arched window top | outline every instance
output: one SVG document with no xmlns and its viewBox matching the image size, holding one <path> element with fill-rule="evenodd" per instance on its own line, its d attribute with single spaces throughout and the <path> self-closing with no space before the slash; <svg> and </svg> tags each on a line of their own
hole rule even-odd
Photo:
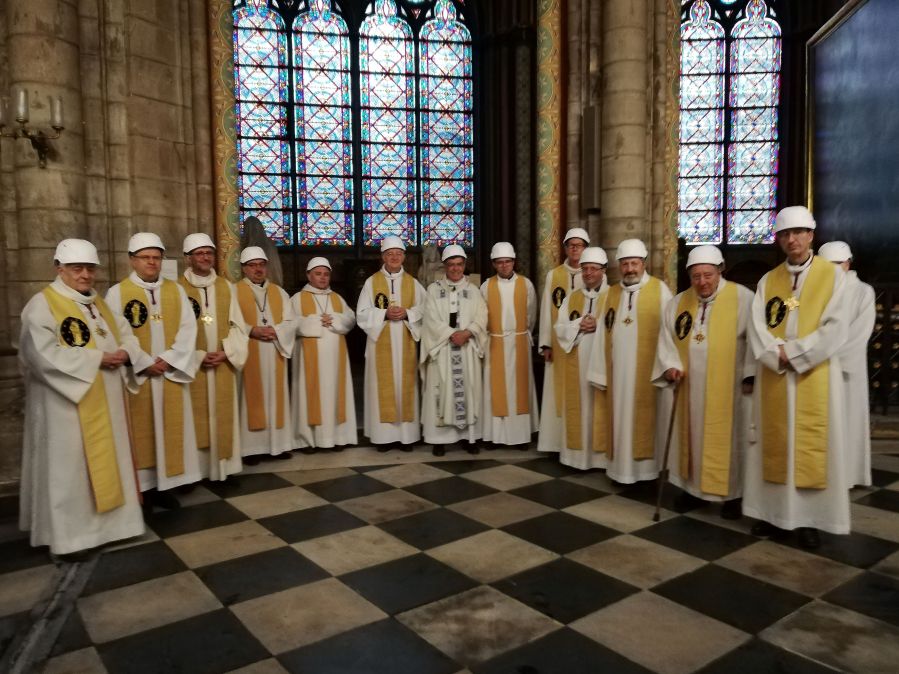
<svg viewBox="0 0 899 674">
<path fill-rule="evenodd" d="M 682 23 L 681 32 L 682 41 L 709 40 L 724 39 L 725 32 L 721 24 L 711 18 L 711 8 L 706 0 L 697 0 L 690 9 L 688 20 Z"/>
</svg>

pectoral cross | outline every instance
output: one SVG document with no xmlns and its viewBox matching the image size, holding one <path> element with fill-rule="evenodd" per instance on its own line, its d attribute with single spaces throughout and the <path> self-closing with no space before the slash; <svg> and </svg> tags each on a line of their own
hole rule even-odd
<svg viewBox="0 0 899 674">
<path fill-rule="evenodd" d="M 151 320 L 158 322 L 163 320 L 163 318 L 161 314 L 157 313 L 151 315 Z"/>
<path fill-rule="evenodd" d="M 788 310 L 792 311 L 800 307 L 800 301 L 796 297 L 792 295 L 786 299 L 784 303 Z"/>
<path fill-rule="evenodd" d="M 214 318 L 209 314 L 205 314 L 200 317 L 200 320 L 205 324 L 210 324 L 213 322 Z"/>
<path fill-rule="evenodd" d="M 701 333 L 697 333 L 694 338 L 697 343 L 701 343 L 705 338 L 704 334 Z"/>
<path fill-rule="evenodd" d="M 629 325 L 634 322 L 632 318 L 629 316 L 628 316 L 621 322 L 625 325 Z"/>
</svg>

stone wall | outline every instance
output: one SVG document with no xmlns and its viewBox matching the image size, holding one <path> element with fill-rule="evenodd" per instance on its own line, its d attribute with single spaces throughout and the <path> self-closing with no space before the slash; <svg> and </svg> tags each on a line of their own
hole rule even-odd
<svg viewBox="0 0 899 674">
<path fill-rule="evenodd" d="M 32 125 L 47 128 L 50 95 L 63 98 L 66 128 L 60 139 L 51 141 L 53 149 L 45 170 L 38 167 L 36 155 L 27 140 L 0 140 L 0 354 L 0 493 L 14 488 L 18 476 L 23 391 L 15 355 L 21 308 L 30 296 L 53 278 L 52 255 L 58 239 L 84 236 L 97 244 L 103 265 L 100 276 L 102 289 L 128 272 L 126 241 L 135 231 L 155 231 L 169 247 L 168 256 L 181 261 L 180 242 L 191 231 L 213 232 L 213 216 L 205 1 L 194 0 L 5 0 L 0 11 L 0 97 L 24 86 L 30 94 Z"/>
</svg>

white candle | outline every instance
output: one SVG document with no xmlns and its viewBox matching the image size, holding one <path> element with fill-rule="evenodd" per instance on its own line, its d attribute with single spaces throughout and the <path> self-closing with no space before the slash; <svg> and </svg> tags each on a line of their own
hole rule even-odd
<svg viewBox="0 0 899 674">
<path fill-rule="evenodd" d="M 62 97 L 54 97 L 51 102 L 51 127 L 55 129 L 60 129 L 64 128 L 63 117 Z"/>
<path fill-rule="evenodd" d="M 17 98 L 16 115 L 16 121 L 23 123 L 28 121 L 28 92 L 24 89 L 19 89 Z"/>
</svg>

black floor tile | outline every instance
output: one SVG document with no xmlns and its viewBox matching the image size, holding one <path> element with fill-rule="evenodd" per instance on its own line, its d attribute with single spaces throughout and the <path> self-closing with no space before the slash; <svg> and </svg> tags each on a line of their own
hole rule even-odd
<svg viewBox="0 0 899 674">
<path fill-rule="evenodd" d="M 454 476 L 404 487 L 405 490 L 439 505 L 447 505 L 495 493 L 497 490 L 473 481 L 454 475 Z"/>
<path fill-rule="evenodd" d="M 331 504 L 322 506 L 295 511 L 258 520 L 258 522 L 288 543 L 293 543 L 336 533 L 363 526 L 367 523 Z"/>
<path fill-rule="evenodd" d="M 97 646 L 98 651 L 109 674 L 215 674 L 239 668 L 269 657 L 269 653 L 229 610 L 222 609 L 140 633 Z"/>
<path fill-rule="evenodd" d="M 568 628 L 564 628 L 518 648 L 498 656 L 482 664 L 470 667 L 472 674 L 650 674 L 648 670 L 584 636 Z"/>
<path fill-rule="evenodd" d="M 244 521 L 248 519 L 246 515 L 225 501 L 215 501 L 171 511 L 157 511 L 145 517 L 146 524 L 162 538 L 166 538 Z"/>
<path fill-rule="evenodd" d="M 274 473 L 257 473 L 255 474 L 243 474 L 231 477 L 226 481 L 207 481 L 203 483 L 204 487 L 222 498 L 228 498 L 246 495 L 274 489 L 279 489 L 294 486 L 292 483 Z"/>
<path fill-rule="evenodd" d="M 645 539 L 709 561 L 717 559 L 758 541 L 756 537 L 685 516 L 673 518 L 634 532 L 631 534 Z"/>
<path fill-rule="evenodd" d="M 822 598 L 827 601 L 895 625 L 899 626 L 899 579 L 873 572 L 865 572 L 833 590 Z"/>
<path fill-rule="evenodd" d="M 388 468 L 392 468 L 398 464 L 382 464 L 380 465 L 358 466 L 352 466 L 352 469 L 359 473 L 365 473 Z"/>
<path fill-rule="evenodd" d="M 360 474 L 303 485 L 303 488 L 331 502 L 336 502 L 353 498 L 365 496 L 393 489 L 393 487 L 370 477 Z"/>
<path fill-rule="evenodd" d="M 162 540 L 105 553 L 101 555 L 82 593 L 85 596 L 180 572 L 188 568 L 180 559 Z"/>
<path fill-rule="evenodd" d="M 588 487 L 557 479 L 541 482 L 512 490 L 508 493 L 534 501 L 555 509 L 563 509 L 574 505 L 606 496 L 607 494 Z"/>
<path fill-rule="evenodd" d="M 452 511 L 440 508 L 397 519 L 381 524 L 380 528 L 408 544 L 423 550 L 441 545 L 485 531 L 489 527 Z"/>
<path fill-rule="evenodd" d="M 559 554 L 565 554 L 601 541 L 620 535 L 620 532 L 562 512 L 551 513 L 503 527 L 504 531 Z"/>
<path fill-rule="evenodd" d="M 834 674 L 834 670 L 758 639 L 753 639 L 703 668 L 696 674 Z"/>
<path fill-rule="evenodd" d="M 697 570 L 654 587 L 653 592 L 745 631 L 754 634 L 765 628 L 809 602 L 812 598 L 774 586 L 715 565 L 709 564 Z"/>
<path fill-rule="evenodd" d="M 820 531 L 820 547 L 810 552 L 839 562 L 860 568 L 868 568 L 899 549 L 899 544 L 864 534 L 855 532 L 845 535 L 838 535 Z M 783 532 L 770 538 L 778 543 L 795 548 L 801 549 L 795 532 Z"/>
<path fill-rule="evenodd" d="M 876 487 L 885 487 L 895 482 L 899 481 L 899 473 L 878 469 L 872 469 L 872 484 Z"/>
<path fill-rule="evenodd" d="M 438 462 L 431 462 L 427 464 L 455 474 L 461 474 L 475 470 L 477 470 L 504 465 L 502 462 L 490 459 L 484 459 L 476 460 L 473 459 L 469 460 L 454 460 Z"/>
<path fill-rule="evenodd" d="M 15 640 L 18 644 L 20 639 L 24 638 L 24 634 L 30 624 L 30 612 L 26 611 L 19 613 L 0 617 L 0 656 L 6 653 L 8 648 L 12 645 Z"/>
<path fill-rule="evenodd" d="M 559 559 L 549 563 L 506 578 L 493 584 L 495 588 L 560 622 L 566 624 L 623 599 L 640 589 L 567 559 Z"/>
<path fill-rule="evenodd" d="M 28 536 L 25 537 L 11 541 L 0 543 L 0 573 L 7 573 L 51 563 L 48 546 L 31 547 Z"/>
<path fill-rule="evenodd" d="M 62 628 L 50 653 L 50 658 L 66 653 L 88 647 L 93 644 L 87 632 L 77 607 L 73 607 L 65 623 Z"/>
<path fill-rule="evenodd" d="M 304 557 L 291 547 L 282 547 L 260 553 L 246 556 L 197 569 L 194 572 L 212 591 L 223 604 L 229 605 L 326 578 L 331 577 L 328 573 Z"/>
<path fill-rule="evenodd" d="M 899 512 L 899 491 L 895 491 L 887 489 L 881 489 L 871 493 L 855 502 L 862 505 L 883 509 L 894 512 Z"/>
<path fill-rule="evenodd" d="M 583 471 L 569 467 L 560 463 L 556 455 L 551 458 L 539 458 L 516 462 L 513 465 L 527 469 L 546 475 L 554 477 L 564 477 L 583 474 Z"/>
<path fill-rule="evenodd" d="M 298 674 L 449 674 L 459 671 L 462 667 L 395 620 L 389 619 L 367 625 L 281 655 L 277 659 L 289 672 Z"/>
<path fill-rule="evenodd" d="M 626 486 L 618 495 L 654 506 L 656 505 L 658 496 L 658 479 L 649 481 L 643 481 Z M 697 499 L 693 504 L 686 507 L 676 503 L 676 499 L 683 491 L 667 482 L 664 486 L 661 506 L 668 510 L 683 513 L 703 507 L 703 503 Z"/>
<path fill-rule="evenodd" d="M 448 566 L 424 554 L 419 554 L 350 573 L 340 577 L 340 580 L 387 613 L 393 615 L 467 590 L 477 585 L 474 581 Z"/>
</svg>

